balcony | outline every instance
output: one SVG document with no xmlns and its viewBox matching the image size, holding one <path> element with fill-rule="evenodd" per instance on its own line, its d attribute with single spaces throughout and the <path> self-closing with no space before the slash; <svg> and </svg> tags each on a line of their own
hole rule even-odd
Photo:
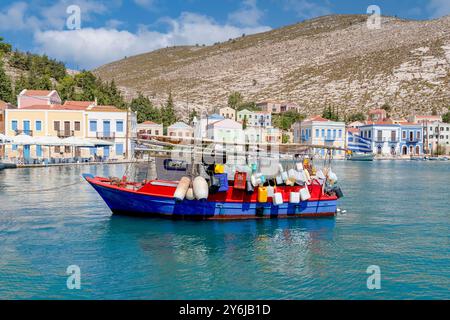
<svg viewBox="0 0 450 320">
<path fill-rule="evenodd" d="M 58 130 L 57 132 L 57 136 L 60 138 L 66 138 L 74 136 L 74 130 Z"/>
<path fill-rule="evenodd" d="M 16 129 L 15 132 L 16 135 L 23 134 L 24 134 L 28 135 L 33 136 L 33 130 L 20 130 Z"/>
<path fill-rule="evenodd" d="M 328 136 L 324 138 L 325 142 L 332 142 L 336 141 L 336 137 L 332 136 Z"/>
<path fill-rule="evenodd" d="M 97 132 L 96 134 L 96 138 L 99 139 L 107 140 L 111 140 L 115 139 L 115 132 Z"/>
</svg>

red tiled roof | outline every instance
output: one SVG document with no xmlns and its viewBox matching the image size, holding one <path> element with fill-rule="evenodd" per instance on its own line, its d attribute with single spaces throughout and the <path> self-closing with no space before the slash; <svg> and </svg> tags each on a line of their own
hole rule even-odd
<svg viewBox="0 0 450 320">
<path fill-rule="evenodd" d="M 69 101 L 65 101 L 64 105 L 80 106 L 87 107 L 96 103 L 93 101 L 73 101 L 67 100 Z"/>
<path fill-rule="evenodd" d="M 383 109 L 371 109 L 373 110 L 369 110 L 369 114 L 385 113 L 386 111 Z"/>
<path fill-rule="evenodd" d="M 152 121 L 146 121 L 140 124 L 156 125 L 161 125 Z"/>
<path fill-rule="evenodd" d="M 77 111 L 81 110 L 81 111 L 86 109 L 85 107 L 68 105 L 32 105 L 34 106 L 29 106 L 21 108 L 19 109 L 22 110 L 73 110 Z"/>
<path fill-rule="evenodd" d="M 23 95 L 31 97 L 35 97 L 37 96 L 42 97 L 46 97 L 50 95 L 53 91 L 51 90 L 25 90 L 24 94 Z"/>
<path fill-rule="evenodd" d="M 114 106 L 110 106 L 98 105 L 97 106 L 89 107 L 88 106 L 87 111 L 100 112 L 126 112 L 126 110 L 124 109 L 120 109 Z"/>
<path fill-rule="evenodd" d="M 357 128 L 348 128 L 347 131 L 353 133 L 357 133 L 361 131 Z"/>
<path fill-rule="evenodd" d="M 326 119 L 318 115 L 317 115 L 315 116 L 314 116 L 310 118 L 305 120 L 306 121 L 314 121 L 327 122 L 331 120 L 327 119 Z"/>
<path fill-rule="evenodd" d="M 428 115 L 422 115 L 420 116 L 414 116 L 418 119 L 441 119 L 441 117 L 440 116 L 432 115 L 426 116 Z"/>
</svg>

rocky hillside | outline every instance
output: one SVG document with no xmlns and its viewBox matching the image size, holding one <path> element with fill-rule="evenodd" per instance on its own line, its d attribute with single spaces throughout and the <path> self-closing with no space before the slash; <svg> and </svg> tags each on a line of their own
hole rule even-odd
<svg viewBox="0 0 450 320">
<path fill-rule="evenodd" d="M 257 101 L 268 99 L 290 100 L 298 103 L 308 115 L 321 112 L 326 105 L 337 106 L 341 114 L 362 111 L 389 103 L 395 116 L 404 116 L 411 113 L 430 113 L 434 109 L 441 113 L 446 111 L 450 101 L 450 16 L 430 21 L 408 21 L 384 16 L 381 30 L 369 30 L 366 25 L 367 15 L 335 15 L 323 17 L 264 33 L 244 37 L 205 47 L 175 47 L 127 58 L 98 68 L 95 73 L 105 80 L 114 79 L 129 98 L 142 91 L 158 104 L 164 102 L 170 90 L 182 115 L 185 108 L 212 109 L 226 104 L 228 94 L 232 91 L 240 91 L 247 99 Z"/>
</svg>

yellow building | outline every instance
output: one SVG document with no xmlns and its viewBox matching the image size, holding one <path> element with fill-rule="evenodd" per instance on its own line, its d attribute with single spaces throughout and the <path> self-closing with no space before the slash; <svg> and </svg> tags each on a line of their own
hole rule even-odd
<svg viewBox="0 0 450 320">
<path fill-rule="evenodd" d="M 35 138 L 44 137 L 55 137 L 64 138 L 75 137 L 95 141 L 96 148 L 74 148 L 70 146 L 54 146 L 50 147 L 30 144 L 22 146 L 14 145 L 6 145 L 6 156 L 11 159 L 41 160 L 45 158 L 65 158 L 78 157 L 90 159 L 98 159 L 98 157 L 121 160 L 132 154 L 130 138 L 134 136 L 129 130 L 135 130 L 135 114 L 110 106 L 98 106 L 92 103 L 78 102 L 80 104 L 72 103 L 61 105 L 36 105 L 15 109 L 5 109 L 4 119 L 5 135 L 13 137 L 23 133 Z"/>
</svg>

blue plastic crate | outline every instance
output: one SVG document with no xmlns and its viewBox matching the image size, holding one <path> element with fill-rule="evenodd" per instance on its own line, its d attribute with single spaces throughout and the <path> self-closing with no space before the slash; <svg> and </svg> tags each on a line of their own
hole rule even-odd
<svg viewBox="0 0 450 320">
<path fill-rule="evenodd" d="M 220 187 L 218 191 L 219 192 L 227 192 L 229 187 L 228 182 L 228 176 L 225 172 L 224 174 L 215 174 L 215 177 L 219 179 L 220 181 Z"/>
</svg>

